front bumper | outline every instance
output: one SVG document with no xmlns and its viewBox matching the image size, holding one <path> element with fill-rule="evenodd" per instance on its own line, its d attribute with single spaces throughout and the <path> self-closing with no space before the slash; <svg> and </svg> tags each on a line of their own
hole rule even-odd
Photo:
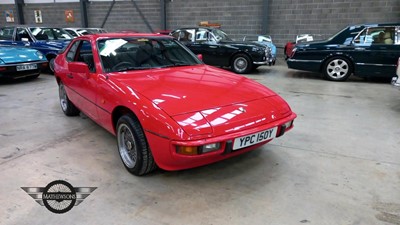
<svg viewBox="0 0 400 225">
<path fill-rule="evenodd" d="M 272 58 L 268 58 L 264 61 L 258 62 L 253 62 L 253 64 L 258 65 L 267 65 L 272 66 L 270 65 L 275 65 L 276 59 L 277 58 L 270 57 Z"/>
<path fill-rule="evenodd" d="M 32 76 L 36 76 L 40 74 L 42 68 L 46 67 L 47 65 L 47 61 L 33 61 L 35 62 L 30 62 L 14 64 L 8 64 L 0 65 L 0 78 L 13 79 L 19 79 Z M 18 71 L 17 66 L 25 65 L 29 65 L 30 64 L 36 64 L 38 68 L 34 69 Z"/>
<path fill-rule="evenodd" d="M 287 128 L 283 127 L 283 124 L 296 118 L 296 114 L 292 112 L 292 114 L 280 120 L 253 128 L 234 133 L 225 134 L 220 136 L 212 137 L 206 139 L 183 141 L 170 140 L 150 132 L 146 132 L 146 137 L 150 146 L 153 156 L 158 166 L 163 169 L 172 171 L 193 168 L 209 164 L 239 155 L 257 148 L 264 144 L 268 143 L 271 139 L 254 145 L 237 150 L 232 149 L 233 142 L 235 138 L 241 137 L 252 134 L 275 127 L 278 127 L 276 138 L 283 135 L 287 131 L 291 130 L 293 126 Z M 176 145 L 194 146 L 198 146 L 217 142 L 221 143 L 221 149 L 203 154 L 190 156 L 179 154 L 176 151 Z"/>
</svg>

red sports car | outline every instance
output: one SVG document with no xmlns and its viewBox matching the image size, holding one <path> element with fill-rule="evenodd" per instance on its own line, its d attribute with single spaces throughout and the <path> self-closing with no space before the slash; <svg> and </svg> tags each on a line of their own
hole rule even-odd
<svg viewBox="0 0 400 225">
<path fill-rule="evenodd" d="M 58 55 L 55 61 L 55 74 L 59 88 L 61 108 L 67 116 L 75 116 L 82 112 L 116 136 L 118 149 L 123 163 L 128 171 L 136 175 L 142 175 L 148 173 L 157 167 L 167 170 L 180 170 L 205 165 L 244 153 L 258 147 L 283 134 L 292 128 L 296 115 L 282 98 L 266 87 L 254 81 L 227 71 L 203 64 L 197 57 L 179 42 L 168 36 L 153 34 L 114 34 L 108 33 L 88 35 L 75 38 L 63 52 Z"/>
</svg>

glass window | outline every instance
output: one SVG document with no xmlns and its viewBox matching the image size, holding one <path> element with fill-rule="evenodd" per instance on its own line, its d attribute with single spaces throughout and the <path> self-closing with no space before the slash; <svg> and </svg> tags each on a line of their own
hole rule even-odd
<svg viewBox="0 0 400 225">
<path fill-rule="evenodd" d="M 81 62 L 82 62 L 88 65 L 89 69 L 91 72 L 95 72 L 95 65 L 93 57 L 92 49 L 91 45 L 89 41 L 84 40 L 83 42 L 82 40 L 77 51 L 78 53 L 78 57 L 76 57 L 76 61 Z"/>
<path fill-rule="evenodd" d="M 14 28 L 6 27 L 4 28 L 0 28 L 0 40 L 12 40 L 13 38 L 13 36 Z"/>
<path fill-rule="evenodd" d="M 28 31 L 24 28 L 17 28 L 16 33 L 16 41 L 27 41 L 32 42 L 32 40 L 28 33 Z"/>
<path fill-rule="evenodd" d="M 68 40 L 73 38 L 70 34 L 65 31 L 61 29 L 55 28 L 41 28 L 35 27 L 33 28 L 29 28 L 34 36 L 37 40 Z"/>
<path fill-rule="evenodd" d="M 82 62 L 88 65 L 89 69 L 91 72 L 95 72 L 95 65 L 93 57 L 92 48 L 90 42 L 85 40 L 81 40 L 83 41 L 77 41 L 73 43 L 67 54 L 67 61 L 70 62 Z"/>
<path fill-rule="evenodd" d="M 66 60 L 70 62 L 74 61 L 76 52 L 78 47 L 80 43 L 80 41 L 75 41 L 77 42 L 74 42 L 68 52 L 66 58 L 68 59 Z"/>
<path fill-rule="evenodd" d="M 368 45 L 375 44 L 382 44 L 389 45 L 394 44 L 395 36 L 395 28 L 393 27 L 388 26 L 386 27 L 374 27 L 365 29 L 355 38 L 354 43 L 359 44 L 364 44 Z"/>
<path fill-rule="evenodd" d="M 78 36 L 74 31 L 70 30 L 66 30 L 64 31 L 68 32 L 71 36 L 76 37 Z"/>
<path fill-rule="evenodd" d="M 132 70 L 136 70 L 182 66 L 200 64 L 201 62 L 192 53 L 188 51 L 178 42 L 171 39 L 149 38 L 144 38 L 128 37 L 126 38 L 121 38 L 105 39 L 99 40 L 97 44 L 103 68 L 106 72 L 111 72 Z"/>
</svg>

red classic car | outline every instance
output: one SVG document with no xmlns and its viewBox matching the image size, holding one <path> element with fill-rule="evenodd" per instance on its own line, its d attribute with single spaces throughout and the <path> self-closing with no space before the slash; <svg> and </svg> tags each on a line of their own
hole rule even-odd
<svg viewBox="0 0 400 225">
<path fill-rule="evenodd" d="M 282 98 L 266 87 L 254 81 L 227 71 L 203 64 L 195 55 L 179 42 L 168 36 L 156 34 L 108 34 L 87 35 L 78 37 L 55 59 L 55 74 L 59 89 L 61 107 L 66 116 L 75 116 L 82 112 L 116 136 L 118 149 L 123 163 L 128 171 L 136 175 L 143 175 L 158 167 L 167 170 L 180 170 L 204 165 L 244 153 L 258 147 L 283 134 L 292 128 L 296 115 Z"/>
</svg>

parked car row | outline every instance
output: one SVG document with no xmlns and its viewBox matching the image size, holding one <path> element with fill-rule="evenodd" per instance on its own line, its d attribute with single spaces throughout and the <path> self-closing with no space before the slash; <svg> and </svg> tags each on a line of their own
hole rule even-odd
<svg viewBox="0 0 400 225">
<path fill-rule="evenodd" d="M 6 56 L 10 57 L 9 60 L 14 60 L 13 62 L 3 59 L 0 64 L 4 64 L 4 68 L 8 67 L 8 71 L 13 70 L 11 65 L 18 63 L 25 63 L 34 60 L 39 60 L 34 57 L 29 50 L 25 50 L 23 48 L 28 48 L 36 50 L 35 52 L 40 52 L 44 58 L 39 61 L 48 61 L 48 63 L 39 63 L 35 67 L 32 63 L 30 67 L 25 66 L 24 72 L 18 71 L 18 73 L 9 73 L 1 72 L 1 77 L 15 78 L 20 78 L 30 74 L 35 77 L 39 74 L 41 69 L 46 69 L 53 73 L 54 70 L 53 65 L 53 61 L 58 54 L 59 51 L 65 48 L 70 41 L 75 37 L 87 34 L 100 33 L 107 32 L 103 29 L 99 28 L 62 28 L 38 27 L 20 25 L 16 26 L 9 26 L 0 28 L 0 45 L 3 46 L 0 50 L 0 56 Z M 22 55 L 19 53 L 26 51 L 26 54 Z M 7 49 L 7 46 L 12 46 L 12 48 Z M 20 47 L 17 52 L 16 47 Z M 27 58 L 24 56 L 30 56 Z M 30 60 L 25 62 L 24 60 Z"/>
</svg>

